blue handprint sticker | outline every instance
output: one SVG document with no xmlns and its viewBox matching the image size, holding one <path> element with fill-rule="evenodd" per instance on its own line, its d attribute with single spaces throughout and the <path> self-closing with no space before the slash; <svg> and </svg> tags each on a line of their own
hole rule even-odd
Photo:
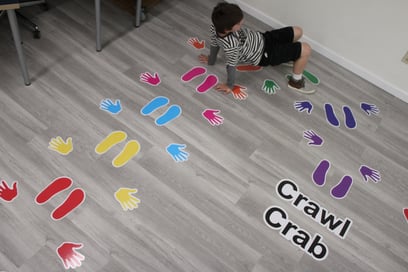
<svg viewBox="0 0 408 272">
<path fill-rule="evenodd" d="M 360 103 L 360 108 L 368 115 L 372 114 L 377 115 L 380 111 L 377 106 L 373 104 L 370 104 L 363 102 Z"/>
<path fill-rule="evenodd" d="M 309 115 L 311 114 L 313 107 L 313 106 L 310 101 L 306 100 L 304 101 L 296 101 L 294 104 L 295 109 L 301 112 L 305 110 L 306 110 Z"/>
<path fill-rule="evenodd" d="M 189 153 L 182 150 L 186 148 L 186 145 L 184 144 L 180 144 L 172 143 L 167 146 L 166 150 L 172 157 L 176 162 L 183 162 L 188 160 Z"/>
<path fill-rule="evenodd" d="M 108 112 L 112 114 L 118 114 L 122 109 L 121 105 L 120 100 L 116 100 L 115 103 L 110 99 L 105 99 L 101 101 L 100 105 L 100 109 Z"/>
</svg>

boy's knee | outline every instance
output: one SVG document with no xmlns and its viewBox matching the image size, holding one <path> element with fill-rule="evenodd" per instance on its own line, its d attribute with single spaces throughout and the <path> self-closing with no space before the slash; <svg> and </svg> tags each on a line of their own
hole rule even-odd
<svg viewBox="0 0 408 272">
<path fill-rule="evenodd" d="M 302 42 L 302 56 L 307 56 L 307 57 L 311 55 L 312 51 L 312 49 L 310 45 L 308 43 Z"/>
<path fill-rule="evenodd" d="M 294 38 L 295 41 L 299 40 L 302 37 L 303 33 L 303 29 L 301 27 L 297 26 L 293 26 Z"/>
</svg>

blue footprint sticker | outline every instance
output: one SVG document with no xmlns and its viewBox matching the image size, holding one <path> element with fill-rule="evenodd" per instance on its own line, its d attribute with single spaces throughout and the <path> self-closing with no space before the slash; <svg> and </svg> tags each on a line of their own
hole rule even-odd
<svg viewBox="0 0 408 272">
<path fill-rule="evenodd" d="M 333 109 L 332 105 L 328 103 L 327 103 L 323 106 L 325 106 L 326 118 L 327 120 L 332 126 L 339 127 L 340 124 L 339 121 L 336 116 Z"/>
<path fill-rule="evenodd" d="M 171 105 L 166 112 L 159 117 L 155 120 L 155 124 L 158 126 L 162 126 L 173 120 L 181 115 L 182 111 L 181 107 L 178 105 Z"/>
<path fill-rule="evenodd" d="M 345 119 L 345 124 L 347 128 L 352 129 L 356 128 L 357 124 L 355 119 L 350 108 L 347 106 L 343 106 L 343 110 Z"/>
<path fill-rule="evenodd" d="M 145 116 L 150 114 L 160 108 L 168 104 L 169 103 L 169 99 L 167 97 L 159 96 L 158 96 L 153 99 L 140 110 L 140 113 Z"/>
</svg>

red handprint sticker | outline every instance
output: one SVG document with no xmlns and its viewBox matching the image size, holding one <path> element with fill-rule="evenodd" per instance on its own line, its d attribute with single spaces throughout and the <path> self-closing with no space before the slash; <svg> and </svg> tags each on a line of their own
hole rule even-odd
<svg viewBox="0 0 408 272">
<path fill-rule="evenodd" d="M 2 185 L 0 185 L 0 198 L 7 202 L 11 202 L 16 198 L 18 193 L 17 190 L 17 183 L 16 181 L 13 183 L 11 189 L 8 185 L 3 179 L 2 181 Z"/>
<path fill-rule="evenodd" d="M 85 256 L 77 252 L 76 253 L 76 249 L 79 249 L 83 247 L 83 244 L 81 243 L 63 242 L 57 249 L 56 251 L 63 264 L 65 269 L 70 269 L 70 268 L 74 269 L 81 266 L 81 262 L 85 260 Z"/>
<path fill-rule="evenodd" d="M 204 40 L 200 41 L 197 37 L 193 37 L 188 39 L 187 43 L 197 49 L 203 49 L 205 46 L 205 42 Z"/>
</svg>

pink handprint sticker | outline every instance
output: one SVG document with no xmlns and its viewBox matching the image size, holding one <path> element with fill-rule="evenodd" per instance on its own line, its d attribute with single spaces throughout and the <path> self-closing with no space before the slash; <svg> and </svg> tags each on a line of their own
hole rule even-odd
<svg viewBox="0 0 408 272">
<path fill-rule="evenodd" d="M 148 72 L 145 72 L 140 75 L 140 81 L 146 83 L 150 85 L 155 86 L 159 85 L 161 81 L 159 76 L 157 72 L 153 73 L 155 74 L 153 75 Z"/>
<path fill-rule="evenodd" d="M 2 185 L 0 185 L 0 198 L 7 202 L 11 202 L 16 198 L 18 193 L 17 190 L 17 182 L 15 181 L 12 185 L 12 187 L 9 187 L 7 183 L 3 180 L 2 181 Z"/>
<path fill-rule="evenodd" d="M 217 126 L 223 124 L 223 119 L 225 119 L 221 116 L 217 115 L 220 111 L 221 110 L 213 109 L 207 109 L 202 112 L 202 116 L 206 119 L 207 119 L 209 123 L 213 126 Z"/>
<path fill-rule="evenodd" d="M 63 242 L 57 249 L 56 251 L 63 264 L 65 269 L 67 270 L 71 268 L 74 269 L 81 266 L 81 262 L 85 260 L 85 256 L 77 252 L 76 253 L 76 249 L 79 249 L 83 247 L 83 244 L 81 243 Z"/>
</svg>

